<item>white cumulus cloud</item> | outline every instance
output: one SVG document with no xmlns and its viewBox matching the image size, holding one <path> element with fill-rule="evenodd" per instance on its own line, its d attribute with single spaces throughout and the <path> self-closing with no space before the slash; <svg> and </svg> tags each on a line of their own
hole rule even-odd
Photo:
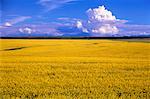
<svg viewBox="0 0 150 99">
<path fill-rule="evenodd" d="M 101 21 L 99 22 L 104 21 L 112 21 L 116 20 L 116 17 L 112 15 L 112 12 L 108 11 L 104 6 L 100 6 L 97 8 L 93 9 L 89 9 L 87 12 L 89 19 L 89 21 Z"/>
<path fill-rule="evenodd" d="M 93 33 L 106 35 L 104 34 L 113 34 L 111 33 L 115 34 L 119 32 L 119 29 L 117 27 L 118 24 L 126 23 L 125 22 L 124 20 L 120 20 L 115 17 L 112 13 L 112 12 L 108 10 L 103 6 L 100 6 L 97 8 L 87 10 L 88 20 L 83 22 L 79 21 L 81 22 L 77 22 L 77 28 L 81 29 L 84 33 L 86 31 L 88 33 Z"/>
</svg>

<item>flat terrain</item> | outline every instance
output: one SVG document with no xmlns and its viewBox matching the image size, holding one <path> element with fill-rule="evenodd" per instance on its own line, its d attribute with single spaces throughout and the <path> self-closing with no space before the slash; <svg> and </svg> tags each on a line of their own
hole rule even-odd
<svg viewBox="0 0 150 99">
<path fill-rule="evenodd" d="M 120 40 L 74 40 L 40 40 L 16 39 L 0 39 L 0 49 L 0 99 L 18 98 L 25 99 L 51 99 L 49 98 L 56 99 L 114 99 L 150 99 L 150 44 L 148 40 L 141 41 L 133 40 Z"/>
</svg>

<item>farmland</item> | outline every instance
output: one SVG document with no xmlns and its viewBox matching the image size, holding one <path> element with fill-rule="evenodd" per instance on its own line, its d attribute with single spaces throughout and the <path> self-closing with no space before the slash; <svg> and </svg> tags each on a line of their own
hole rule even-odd
<svg viewBox="0 0 150 99">
<path fill-rule="evenodd" d="M 1 39 L 0 42 L 0 99 L 7 99 L 14 98 L 29 99 L 27 98 L 36 99 L 89 99 L 87 98 L 96 99 L 135 99 L 150 99 L 150 42 L 147 40 L 142 41 L 114 40 L 56 40 L 49 40 L 15 39 Z"/>
</svg>

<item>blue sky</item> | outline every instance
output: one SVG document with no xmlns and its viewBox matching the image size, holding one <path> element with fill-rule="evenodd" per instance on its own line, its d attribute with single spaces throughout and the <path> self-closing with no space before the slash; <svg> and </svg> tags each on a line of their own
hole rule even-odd
<svg viewBox="0 0 150 99">
<path fill-rule="evenodd" d="M 54 31 L 59 33 L 57 34 L 62 34 L 68 30 L 72 32 L 76 35 L 74 32 L 76 32 L 78 36 L 82 35 L 82 33 L 86 35 L 86 33 L 84 33 L 83 29 L 90 29 L 87 26 L 88 23 L 84 22 L 89 20 L 87 14 L 87 10 L 91 8 L 92 9 L 98 8 L 100 6 L 104 5 L 107 13 L 107 11 L 110 11 L 116 18 L 115 20 L 119 19 L 120 20 L 125 20 L 128 22 L 122 23 L 123 24 L 118 26 L 110 24 L 106 23 L 101 25 L 98 29 L 100 29 L 100 27 L 105 27 L 106 30 L 106 24 L 107 26 L 107 31 L 109 27 L 109 30 L 113 28 L 113 27 L 118 28 L 120 32 L 124 32 L 125 35 L 125 33 L 130 34 L 129 32 L 138 31 L 137 32 L 149 33 L 150 17 L 150 0 L 1 0 L 1 9 L 0 11 L 2 16 L 1 29 L 1 35 L 3 35 L 2 32 L 6 32 L 8 29 L 9 33 L 4 33 L 8 36 L 18 31 L 16 29 L 21 30 L 21 28 L 23 33 L 27 32 L 31 30 L 32 28 L 32 32 L 36 31 L 36 33 L 40 31 L 41 32 L 36 35 L 38 35 L 43 32 L 35 29 L 45 27 L 44 33 L 46 30 L 47 32 L 46 33 L 52 29 Z M 76 27 L 76 24 L 79 19 L 82 26 L 80 27 Z M 131 29 L 131 27 L 135 27 L 133 31 Z M 98 19 L 99 23 L 97 24 L 101 24 L 101 23 Z M 138 30 L 140 26 L 141 30 Z M 18 35 L 21 33 L 15 33 Z M 94 27 L 94 28 L 98 26 L 100 25 L 98 25 Z M 42 27 L 39 26 L 42 24 Z M 90 32 L 91 34 L 91 31 L 87 31 Z M 97 15 L 92 15 L 95 16 Z M 62 25 L 65 24 L 64 26 Z"/>
</svg>

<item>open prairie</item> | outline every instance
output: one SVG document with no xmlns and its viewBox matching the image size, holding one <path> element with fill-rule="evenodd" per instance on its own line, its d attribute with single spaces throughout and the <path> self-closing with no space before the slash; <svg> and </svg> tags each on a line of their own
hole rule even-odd
<svg viewBox="0 0 150 99">
<path fill-rule="evenodd" d="M 150 44 L 148 40 L 141 41 L 115 40 L 32 40 L 22 39 L 18 40 L 14 39 L 1 39 L 0 42 L 0 99 L 5 99 L 16 98 L 27 99 L 27 98 L 36 99 L 89 99 L 150 99 Z"/>
</svg>

